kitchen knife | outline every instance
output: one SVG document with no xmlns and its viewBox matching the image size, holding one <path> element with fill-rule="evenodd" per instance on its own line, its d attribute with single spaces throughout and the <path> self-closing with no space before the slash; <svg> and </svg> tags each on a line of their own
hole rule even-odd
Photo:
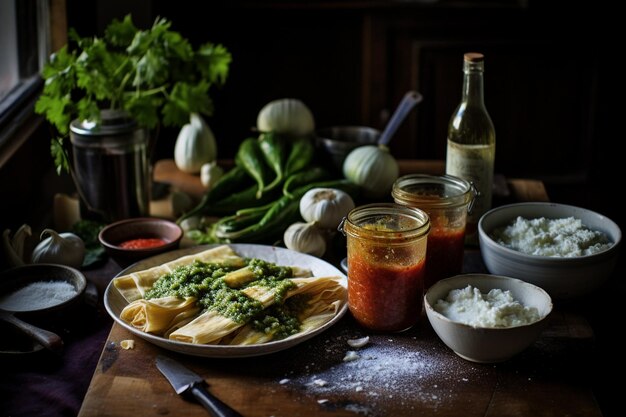
<svg viewBox="0 0 626 417">
<path fill-rule="evenodd" d="M 208 410 L 211 416 L 216 417 L 242 417 L 240 414 L 222 402 L 207 391 L 205 387 L 206 383 L 201 376 L 193 372 L 178 362 L 168 357 L 159 354 L 156 359 L 156 366 L 174 388 L 177 394 L 190 393 Z"/>
</svg>

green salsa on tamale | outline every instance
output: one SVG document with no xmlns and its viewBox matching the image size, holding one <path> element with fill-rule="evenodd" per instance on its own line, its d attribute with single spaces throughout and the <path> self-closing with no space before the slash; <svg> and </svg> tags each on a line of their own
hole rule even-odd
<svg viewBox="0 0 626 417">
<path fill-rule="evenodd" d="M 264 307 L 260 301 L 253 299 L 242 293 L 241 289 L 255 286 L 269 288 L 274 290 L 274 302 L 278 304 L 282 303 L 288 290 L 296 286 L 289 278 L 293 277 L 292 268 L 280 266 L 263 260 L 254 258 L 246 260 L 246 267 L 242 269 L 222 264 L 195 261 L 191 264 L 178 267 L 171 272 L 162 276 L 156 281 L 151 289 L 146 292 L 145 299 L 152 299 L 173 296 L 180 298 L 195 297 L 199 305 L 206 311 L 210 310 L 218 312 L 238 323 L 248 323 L 253 317 L 257 320 L 268 321 L 262 315 Z M 274 316 L 281 316 L 280 320 L 273 319 L 273 326 L 264 326 L 277 334 L 286 336 L 296 333 L 299 329 L 297 318 L 293 316 L 287 317 L 289 311 L 285 309 L 279 314 L 274 312 Z M 248 275 L 246 282 L 240 289 L 230 287 L 225 279 L 229 274 L 244 269 Z M 236 281 L 241 282 L 241 278 Z"/>
</svg>

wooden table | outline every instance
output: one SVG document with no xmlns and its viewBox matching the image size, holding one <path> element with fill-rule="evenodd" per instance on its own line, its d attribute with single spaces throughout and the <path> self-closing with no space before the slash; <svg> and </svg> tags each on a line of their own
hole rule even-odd
<svg viewBox="0 0 626 417">
<path fill-rule="evenodd" d="M 493 198 L 500 199 L 500 203 L 516 201 L 548 201 L 548 195 L 543 183 L 539 180 L 523 179 L 505 179 L 501 176 L 496 175 L 496 192 Z M 196 199 L 200 197 L 205 191 L 198 175 L 191 175 L 178 170 L 173 160 L 167 159 L 156 162 L 154 169 L 154 180 L 170 184 L 173 190 L 184 192 Z M 445 162 L 438 160 L 399 160 L 400 175 L 419 173 L 437 175 L 445 172 Z M 170 204 L 165 197 L 164 199 L 153 201 L 151 208 L 152 212 L 156 210 L 158 214 L 167 217 L 171 217 Z M 219 165 L 231 166 L 233 161 L 221 161 Z"/>
<path fill-rule="evenodd" d="M 184 356 L 167 351 L 135 337 L 119 325 L 113 325 L 78 416 L 117 416 L 164 415 L 206 416 L 207 412 L 197 403 L 180 398 L 154 366 L 156 354 L 167 354 L 179 360 L 204 377 L 213 393 L 245 416 L 398 416 L 431 415 L 454 416 L 601 416 L 588 382 L 589 369 L 580 360 L 581 355 L 588 355 L 593 346 L 593 333 L 586 320 L 568 309 L 556 308 L 551 317 L 549 325 L 538 341 L 518 356 L 502 364 L 476 364 L 463 360 L 446 347 L 435 334 L 424 315 L 415 328 L 401 334 L 373 334 L 359 327 L 348 314 L 329 330 L 295 347 L 266 356 L 240 359 L 218 359 Z M 523 180 L 508 180 L 511 193 L 516 200 L 548 200 L 542 183 Z M 346 340 L 370 335 L 370 343 L 357 351 L 360 359 L 346 363 L 343 358 L 350 349 Z M 468 272 L 484 271 L 478 250 L 467 250 L 464 270 Z M 402 163 L 404 172 L 423 172 L 429 169 L 439 173 L 441 165 L 409 161 Z M 164 180 L 163 169 L 171 169 L 171 162 L 157 164 L 156 177 Z M 126 339 L 135 339 L 135 349 L 122 350 L 119 343 Z M 193 186 L 183 181 L 174 185 L 181 188 Z"/>
</svg>

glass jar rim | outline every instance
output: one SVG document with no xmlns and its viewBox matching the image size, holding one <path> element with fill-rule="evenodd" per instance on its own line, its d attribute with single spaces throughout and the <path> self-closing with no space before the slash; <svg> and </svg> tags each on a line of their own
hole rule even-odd
<svg viewBox="0 0 626 417">
<path fill-rule="evenodd" d="M 477 193 L 472 183 L 464 179 L 450 175 L 409 174 L 401 177 L 396 180 L 392 187 L 392 196 L 396 203 L 410 206 L 418 205 L 422 208 L 429 209 L 440 209 L 461 207 L 471 205 Z"/>
<path fill-rule="evenodd" d="M 394 203 L 373 203 L 353 208 L 343 220 L 340 229 L 344 234 L 359 238 L 366 238 L 372 240 L 385 242 L 387 244 L 405 244 L 418 238 L 427 236 L 430 230 L 430 218 L 426 212 L 417 208 L 409 207 Z M 363 227 L 363 226 L 376 223 L 386 219 L 391 219 L 391 216 L 400 217 L 410 220 L 413 224 L 405 228 L 393 230 L 372 229 Z"/>
</svg>

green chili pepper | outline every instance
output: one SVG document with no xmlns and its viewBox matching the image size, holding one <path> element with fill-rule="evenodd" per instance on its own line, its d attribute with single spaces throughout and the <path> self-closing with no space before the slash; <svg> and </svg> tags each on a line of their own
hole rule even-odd
<svg viewBox="0 0 626 417">
<path fill-rule="evenodd" d="M 224 233 L 228 233 L 235 232 L 258 222 L 263 216 L 264 212 L 260 211 L 258 212 L 242 215 L 237 215 L 239 214 L 224 217 L 217 221 L 215 227 L 215 232 Z"/>
<path fill-rule="evenodd" d="M 246 170 L 251 177 L 256 181 L 258 188 L 256 195 L 258 199 L 262 196 L 268 174 L 266 165 L 264 159 L 263 153 L 261 149 L 257 138 L 250 137 L 244 140 L 241 144 L 235 157 L 236 164 Z"/>
<path fill-rule="evenodd" d="M 315 166 L 309 169 L 297 172 L 288 177 L 284 184 L 282 189 L 283 195 L 292 196 L 291 191 L 292 190 L 311 183 L 315 181 L 323 180 L 329 177 L 328 171 L 320 167 Z"/>
<path fill-rule="evenodd" d="M 270 209 L 271 207 L 275 202 L 276 201 L 271 201 L 271 202 L 262 206 L 253 207 L 249 207 L 237 210 L 234 214 L 240 215 L 244 215 L 253 213 L 258 212 L 264 212 Z"/>
<path fill-rule="evenodd" d="M 222 230 L 216 230 L 216 235 L 221 239 L 225 239 L 231 242 L 243 241 L 248 242 L 256 242 L 263 241 L 268 242 L 270 238 L 274 238 L 279 237 L 284 231 L 286 226 L 294 222 L 300 217 L 299 210 L 299 201 L 289 197 L 283 196 L 275 202 L 275 203 L 262 217 L 258 222 L 245 228 L 232 232 L 226 232 Z"/>
<path fill-rule="evenodd" d="M 272 189 L 282 182 L 284 177 L 284 167 L 286 156 L 285 142 L 280 136 L 270 132 L 261 134 L 259 138 L 259 145 L 267 163 L 274 172 L 275 176 L 274 180 L 263 189 L 264 192 Z"/>
<path fill-rule="evenodd" d="M 217 182 L 212 189 L 205 193 L 199 204 L 194 208 L 180 217 L 177 222 L 179 223 L 187 218 L 198 215 L 206 215 L 211 214 L 211 208 L 213 203 L 232 193 L 245 187 L 250 184 L 250 177 L 244 169 L 238 166 L 235 166 L 223 175 Z"/>
<path fill-rule="evenodd" d="M 313 159 L 315 150 L 311 140 L 307 137 L 300 137 L 293 140 L 290 152 L 285 165 L 284 175 L 287 177 L 307 167 Z"/>
<path fill-rule="evenodd" d="M 359 186 L 347 180 L 333 180 L 313 183 L 298 188 L 289 196 L 285 195 L 280 198 L 264 213 L 262 218 L 256 223 L 234 232 L 228 232 L 221 230 L 215 231 L 218 238 L 232 242 L 240 241 L 253 242 L 259 242 L 261 241 L 270 242 L 270 239 L 279 238 L 288 226 L 294 222 L 300 220 L 299 205 L 300 198 L 310 189 L 319 187 L 326 188 L 335 188 L 340 189 L 348 193 L 355 198 L 359 191 Z"/>
<path fill-rule="evenodd" d="M 207 214 L 218 215 L 229 215 L 234 213 L 241 208 L 252 208 L 262 206 L 274 200 L 277 196 L 277 192 L 269 192 L 265 193 L 259 198 L 257 198 L 258 192 L 258 185 L 253 185 L 246 189 L 232 194 L 214 203 L 211 207 L 207 209 Z"/>
</svg>

